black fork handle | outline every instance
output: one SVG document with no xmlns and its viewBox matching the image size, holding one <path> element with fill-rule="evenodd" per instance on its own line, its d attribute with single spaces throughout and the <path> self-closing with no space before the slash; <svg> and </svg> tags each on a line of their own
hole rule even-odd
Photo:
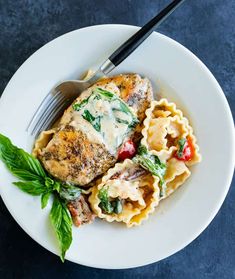
<svg viewBox="0 0 235 279">
<path fill-rule="evenodd" d="M 109 58 L 110 62 L 115 66 L 117 66 L 125 59 L 143 42 L 156 28 L 158 26 L 178 7 L 186 0 L 174 0 L 158 14 L 146 24 L 115 51 L 114 52 Z"/>
</svg>

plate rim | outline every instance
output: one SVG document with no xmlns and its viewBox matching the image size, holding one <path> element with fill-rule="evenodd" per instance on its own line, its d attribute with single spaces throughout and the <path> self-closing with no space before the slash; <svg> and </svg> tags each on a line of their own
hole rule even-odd
<svg viewBox="0 0 235 279">
<path fill-rule="evenodd" d="M 168 255 L 167 257 L 162 257 L 155 261 L 154 259 L 143 262 L 141 265 L 127 265 L 117 266 L 113 267 L 108 264 L 102 266 L 81 261 L 76 261 L 70 256 L 66 256 L 66 260 L 82 265 L 90 267 L 106 269 L 121 269 L 134 268 L 144 266 L 153 263 L 158 262 L 178 252 L 184 248 L 193 241 L 205 230 L 215 217 L 219 211 L 226 197 L 232 182 L 233 175 L 235 163 L 235 133 L 233 119 L 229 104 L 223 91 L 217 80 L 211 72 L 201 60 L 193 53 L 182 44 L 167 36 L 161 33 L 155 31 L 153 33 L 159 36 L 168 41 L 169 44 L 173 44 L 176 48 L 180 48 L 184 50 L 197 64 L 207 75 L 210 80 L 214 84 L 217 89 L 216 91 L 225 109 L 227 116 L 226 116 L 229 127 L 231 133 L 233 145 L 231 147 L 231 151 L 229 175 L 226 178 L 223 194 L 220 199 L 217 203 L 213 212 L 211 212 L 210 216 L 204 224 L 201 224 L 199 228 L 186 240 L 181 242 L 181 245 L 178 245 L 177 249 L 173 249 Z M 23 62 L 12 76 L 8 82 L 0 98 L 0 103 L 6 94 L 7 89 L 11 84 L 14 80 L 15 76 L 32 57 L 50 44 L 52 44 L 56 41 L 68 36 L 72 33 L 78 32 L 82 30 L 102 28 L 128 28 L 136 31 L 141 28 L 133 25 L 121 24 L 102 24 L 98 25 L 93 25 L 73 30 L 57 37 L 42 46 L 34 52 Z M 41 246 L 45 249 L 51 252 L 56 255 L 59 255 L 49 248 L 41 244 L 39 238 L 31 235 L 29 231 L 24 224 L 24 223 L 19 220 L 18 221 L 18 217 L 13 215 L 1 193 L 3 191 L 0 186 L 0 193 L 3 201 L 8 211 L 21 228 L 35 241 Z"/>
</svg>

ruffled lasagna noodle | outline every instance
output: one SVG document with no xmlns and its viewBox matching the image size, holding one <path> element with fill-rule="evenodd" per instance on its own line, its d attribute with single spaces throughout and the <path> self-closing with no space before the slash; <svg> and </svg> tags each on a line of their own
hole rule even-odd
<svg viewBox="0 0 235 279">
<path fill-rule="evenodd" d="M 41 132 L 41 133 L 35 142 L 34 147 L 32 152 L 33 156 L 38 157 L 38 156 L 43 148 L 47 146 L 48 143 L 51 139 L 55 133 L 56 131 L 55 127 L 54 129 L 49 129 L 51 130 Z"/>
<path fill-rule="evenodd" d="M 174 158 L 172 158 L 168 160 L 166 165 L 167 165 L 165 177 L 164 177 L 166 185 L 166 195 L 161 198 L 165 198 L 167 197 L 171 194 L 181 185 L 185 182 L 190 175 L 191 173 L 187 166 L 186 167 L 185 163 Z"/>
<path fill-rule="evenodd" d="M 124 223 L 129 227 L 140 225 L 144 219 L 148 219 L 149 214 L 153 212 L 161 200 L 166 198 L 188 179 L 191 173 L 189 167 L 199 162 L 201 158 L 195 136 L 187 118 L 185 118 L 181 110 L 177 109 L 175 104 L 169 102 L 165 99 L 152 102 L 150 108 L 146 110 L 146 117 L 143 123 L 141 145 L 145 146 L 150 154 L 158 156 L 159 160 L 165 165 L 166 169 L 164 177 L 165 194 L 160 196 L 160 190 L 162 186 L 158 177 L 153 175 L 129 159 L 127 159 L 120 163 L 116 163 L 114 167 L 108 170 L 106 174 L 93 181 L 88 185 L 89 189 L 82 194 L 90 195 L 88 199 L 92 210 L 98 217 L 109 222 L 115 221 Z M 51 130 L 42 132 L 36 141 L 33 151 L 33 156 L 38 157 L 41 151 L 48 143 L 56 132 L 59 121 Z M 179 147 L 179 139 L 189 139 L 194 149 L 192 158 L 188 161 L 178 160 L 175 155 Z M 102 205 L 102 199 L 100 193 L 105 191 L 105 196 L 106 200 L 113 209 L 108 212 Z M 116 200 L 122 208 L 118 211 L 114 210 Z M 84 78 L 85 79 L 93 74 L 90 70 Z"/>
<path fill-rule="evenodd" d="M 148 215 L 153 212 L 159 201 L 159 186 L 158 188 L 159 179 L 141 168 L 130 160 L 127 159 L 121 163 L 117 163 L 114 168 L 110 169 L 107 174 L 103 177 L 101 182 L 99 185 L 92 188 L 92 193 L 89 199 L 92 209 L 97 215 L 99 218 L 104 219 L 109 222 L 117 221 L 118 222 L 124 222 L 129 227 L 136 225 L 140 225 L 143 220 L 148 218 Z M 106 189 L 108 196 L 111 201 L 118 198 L 122 203 L 122 211 L 119 213 L 113 213 L 109 214 L 102 209 L 100 196 L 99 194 L 102 189 Z"/>
<path fill-rule="evenodd" d="M 186 179 L 190 176 L 190 170 L 187 168 L 201 161 L 201 157 L 195 136 L 193 134 L 193 130 L 188 121 L 183 115 L 182 111 L 176 108 L 175 103 L 170 103 L 165 99 L 160 99 L 162 100 L 152 102 L 150 108 L 146 110 L 146 118 L 144 122 L 144 127 L 142 131 L 143 139 L 142 137 L 141 144 L 147 147 L 152 154 L 157 155 L 162 162 L 166 163 L 166 173 L 164 178 L 166 185 L 166 194 L 163 198 L 168 196 L 184 183 Z M 194 151 L 193 157 L 188 161 L 183 161 L 177 160 L 174 156 L 178 148 L 178 143 L 181 138 L 187 139 L 190 138 Z"/>
</svg>

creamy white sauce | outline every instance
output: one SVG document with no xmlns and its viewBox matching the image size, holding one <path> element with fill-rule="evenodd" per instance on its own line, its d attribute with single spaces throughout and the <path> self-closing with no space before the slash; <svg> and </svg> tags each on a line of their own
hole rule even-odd
<svg viewBox="0 0 235 279">
<path fill-rule="evenodd" d="M 128 124 L 123 123 L 119 123 L 116 119 L 118 118 L 129 123 L 131 123 L 133 119 L 132 116 L 121 111 L 113 110 L 113 108 L 118 108 L 118 101 L 110 101 L 103 99 L 97 99 L 91 96 L 87 104 L 82 108 L 78 111 L 74 110 L 71 111 L 72 115 L 72 120 L 70 124 L 72 126 L 77 130 L 79 130 L 86 134 L 90 142 L 104 144 L 108 151 L 112 154 L 116 154 L 118 148 L 123 142 L 129 130 Z M 83 118 L 84 110 L 88 110 L 92 116 L 96 118 L 100 116 L 100 131 L 97 131 L 90 122 Z"/>
</svg>

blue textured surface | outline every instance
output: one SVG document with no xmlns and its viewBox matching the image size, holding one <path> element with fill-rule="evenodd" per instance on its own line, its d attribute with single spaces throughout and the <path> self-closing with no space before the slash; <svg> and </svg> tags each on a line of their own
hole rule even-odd
<svg viewBox="0 0 235 279">
<path fill-rule="evenodd" d="M 17 224 L 10 215 L 1 199 L 0 202 L 0 278 L 109 278 L 188 278 L 235 278 L 235 195 L 235 180 L 223 205 L 216 217 L 206 230 L 191 244 L 176 254 L 160 262 L 140 268 L 125 270 L 116 270 L 110 271 L 88 268 L 68 262 L 61 264 L 58 258 L 44 249 L 31 239 Z M 89 25 L 109 23 L 121 23 L 141 26 L 170 1 L 163 0 L 47 0 L 0 0 L 0 93 L 4 90 L 7 83 L 19 66 L 36 50 L 49 41 L 69 31 Z M 209 68 L 222 86 L 234 115 L 235 111 L 235 42 L 235 0 L 187 0 L 185 4 L 170 17 L 158 30 L 181 43 L 198 56 Z"/>
</svg>

